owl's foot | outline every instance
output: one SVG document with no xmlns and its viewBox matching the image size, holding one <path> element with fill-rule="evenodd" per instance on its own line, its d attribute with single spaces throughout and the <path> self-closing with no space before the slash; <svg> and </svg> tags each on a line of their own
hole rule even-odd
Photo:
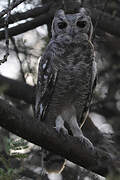
<svg viewBox="0 0 120 180">
<path fill-rule="evenodd" d="M 84 136 L 81 129 L 78 124 L 76 117 L 77 116 L 72 116 L 70 120 L 70 121 L 69 125 L 72 132 L 73 136 L 79 138 L 82 143 L 83 141 L 83 145 L 84 143 L 85 145 L 91 147 L 89 148 L 94 148 L 92 143 L 91 143 L 89 139 Z"/>
<path fill-rule="evenodd" d="M 79 135 L 79 136 L 76 136 L 77 138 L 79 138 L 80 141 L 83 142 L 85 145 L 88 145 L 90 147 L 93 148 L 93 145 L 89 139 L 85 137 L 84 135 Z M 74 137 L 75 137 L 75 136 Z"/>
<path fill-rule="evenodd" d="M 68 135 L 68 130 L 66 129 L 64 125 L 64 121 L 61 116 L 58 116 L 56 119 L 56 127 L 54 128 L 58 131 L 57 132 L 61 133 L 59 132 L 64 132 L 62 133 L 66 135 L 67 133 Z"/>
</svg>

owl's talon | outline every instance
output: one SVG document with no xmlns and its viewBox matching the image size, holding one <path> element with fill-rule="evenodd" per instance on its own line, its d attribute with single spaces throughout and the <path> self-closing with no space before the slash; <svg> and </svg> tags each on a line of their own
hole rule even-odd
<svg viewBox="0 0 120 180">
<path fill-rule="evenodd" d="M 75 136 L 82 142 L 83 142 L 84 145 L 92 149 L 94 148 L 93 144 L 92 143 L 89 139 L 82 135 L 78 136 Z"/>
<path fill-rule="evenodd" d="M 86 143 L 86 145 L 89 144 L 87 145 L 93 149 L 94 147 L 92 143 L 89 139 L 84 136 L 84 139 Z"/>
<path fill-rule="evenodd" d="M 65 135 L 68 134 L 68 130 L 65 128 L 64 123 L 64 122 L 61 116 L 58 116 L 56 120 L 56 127 L 55 127 L 57 132 L 61 133 L 59 132 L 61 132 Z"/>
</svg>

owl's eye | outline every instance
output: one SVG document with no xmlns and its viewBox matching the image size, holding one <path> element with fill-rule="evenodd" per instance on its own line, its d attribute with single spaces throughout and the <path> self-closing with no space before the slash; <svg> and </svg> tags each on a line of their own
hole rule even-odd
<svg viewBox="0 0 120 180">
<path fill-rule="evenodd" d="M 77 24 L 78 27 L 83 28 L 86 26 L 86 21 L 78 21 Z"/>
<path fill-rule="evenodd" d="M 58 25 L 59 29 L 63 29 L 67 27 L 67 23 L 65 22 L 59 22 Z"/>
</svg>

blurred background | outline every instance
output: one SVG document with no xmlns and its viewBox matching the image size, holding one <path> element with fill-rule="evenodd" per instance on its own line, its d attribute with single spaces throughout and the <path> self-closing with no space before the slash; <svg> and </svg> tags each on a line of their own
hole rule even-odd
<svg viewBox="0 0 120 180">
<path fill-rule="evenodd" d="M 92 121 L 97 129 L 101 134 L 102 140 L 94 139 L 94 143 L 97 147 L 101 147 L 103 149 L 107 149 L 114 154 L 120 155 L 120 79 L 120 0 L 106 0 L 108 1 L 100 0 L 85 0 L 81 3 L 88 8 L 94 25 L 94 38 L 93 40 L 95 48 L 98 73 L 98 78 L 93 100 L 90 111 L 90 116 Z M 0 98 L 7 101 L 24 113 L 33 118 L 33 106 L 32 99 L 33 95 L 29 93 L 30 100 L 25 100 L 23 96 L 24 92 L 17 92 L 19 88 L 16 86 L 20 83 L 24 88 L 24 83 L 34 88 L 37 81 L 37 71 L 40 58 L 51 36 L 51 31 L 50 31 L 52 19 L 55 11 L 60 5 L 62 1 L 50 0 L 25 0 L 10 11 L 9 20 L 9 55 L 6 62 L 0 64 Z M 61 174 L 50 174 L 41 176 L 41 148 L 22 139 L 0 127 L 0 180 L 48 180 L 101 180 L 105 179 L 74 164 L 68 161 L 64 170 Z M 5 22 L 6 14 L 2 18 L 0 15 L 0 63 L 6 53 L 5 26 Z M 15 0 L 0 0 L 0 12 L 8 7 L 9 3 L 16 2 Z M 15 87 L 13 92 L 11 87 L 13 83 Z M 88 126 L 88 130 L 87 137 L 91 133 Z"/>
</svg>

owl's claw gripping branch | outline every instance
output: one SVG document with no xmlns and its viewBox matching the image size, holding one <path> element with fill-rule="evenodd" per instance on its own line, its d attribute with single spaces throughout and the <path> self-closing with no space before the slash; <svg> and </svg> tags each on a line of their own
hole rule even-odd
<svg viewBox="0 0 120 180">
<path fill-rule="evenodd" d="M 84 136 L 80 136 L 79 139 L 81 143 L 82 141 L 83 146 L 85 146 L 89 149 L 95 150 L 94 149 L 94 147 L 92 143 L 89 139 Z"/>
</svg>

